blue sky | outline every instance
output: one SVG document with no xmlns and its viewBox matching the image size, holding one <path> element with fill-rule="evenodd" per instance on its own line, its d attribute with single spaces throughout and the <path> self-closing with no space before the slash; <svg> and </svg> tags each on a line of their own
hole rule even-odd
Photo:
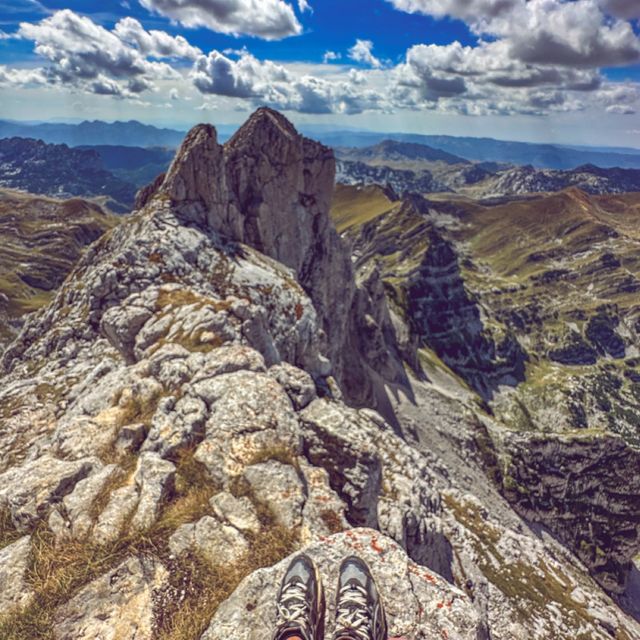
<svg viewBox="0 0 640 640">
<path fill-rule="evenodd" d="M 0 119 L 138 119 L 152 123 L 185 127 L 203 119 L 226 124 L 240 122 L 256 105 L 267 104 L 280 109 L 297 122 L 387 130 L 476 135 L 579 143 L 640 145 L 640 3 L 636 0 L 122 0 L 0 0 Z"/>
</svg>

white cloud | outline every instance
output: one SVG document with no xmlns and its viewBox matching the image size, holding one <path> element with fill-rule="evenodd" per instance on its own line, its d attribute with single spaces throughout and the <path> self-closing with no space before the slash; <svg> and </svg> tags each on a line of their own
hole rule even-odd
<svg viewBox="0 0 640 640">
<path fill-rule="evenodd" d="M 270 61 L 260 61 L 247 52 L 241 52 L 239 60 L 232 60 L 214 49 L 208 56 L 200 56 L 195 62 L 193 72 L 193 81 L 195 85 L 202 93 L 206 93 L 241 98 L 256 98 L 263 94 L 267 87 L 276 83 L 289 83 L 290 77 L 285 68 Z"/>
<path fill-rule="evenodd" d="M 165 32 L 157 30 L 146 31 L 137 19 L 127 17 L 120 20 L 115 26 L 113 33 L 124 42 L 136 46 L 143 55 L 158 58 L 178 58 L 195 60 L 203 52 L 198 48 L 190 45 L 188 41 L 182 36 L 172 36 Z"/>
<path fill-rule="evenodd" d="M 421 13 L 437 17 L 443 17 L 448 16 L 459 19 L 472 22 L 485 18 L 492 18 L 509 11 L 522 1 L 520 0 L 387 0 L 399 10 L 410 13 Z"/>
<path fill-rule="evenodd" d="M 363 89 L 364 77 L 357 72 L 345 73 L 338 79 L 331 80 L 310 75 L 293 73 L 283 66 L 269 61 L 261 61 L 244 51 L 238 60 L 233 60 L 216 51 L 212 51 L 208 56 L 201 56 L 194 65 L 192 77 L 194 83 L 201 93 L 246 99 L 255 105 L 265 104 L 276 108 L 304 113 L 322 114 L 335 113 L 351 114 L 387 108 L 387 103 L 381 94 L 373 90 Z"/>
<path fill-rule="evenodd" d="M 332 61 L 336 61 L 342 58 L 342 54 L 337 52 L 331 51 L 330 50 L 325 52 L 323 56 L 323 63 L 327 64 Z"/>
<path fill-rule="evenodd" d="M 357 39 L 355 44 L 349 51 L 349 57 L 353 60 L 370 66 L 374 68 L 380 68 L 382 65 L 381 61 L 372 54 L 373 46 L 373 41 Z"/>
<path fill-rule="evenodd" d="M 466 114 L 516 114 L 543 115 L 551 112 L 581 110 L 592 104 L 600 104 L 604 79 L 597 70 L 567 67 L 525 64 L 510 57 L 509 44 L 503 41 L 483 42 L 476 47 L 464 46 L 457 42 L 446 45 L 417 45 L 407 51 L 405 62 L 393 70 L 392 97 L 397 108 L 427 108 Z"/>
<path fill-rule="evenodd" d="M 638 0 L 574 0 L 568 3 L 561 0 L 388 0 L 398 9 L 409 12 L 418 12 L 437 17 L 449 16 L 463 20 L 479 35 L 486 34 L 509 43 L 511 56 L 523 62 L 535 64 L 552 64 L 595 67 L 625 64 L 640 60 L 640 40 L 629 23 L 623 20 L 607 17 L 602 9 L 603 5 L 613 14 L 623 17 L 629 17 L 640 13 Z"/>
<path fill-rule="evenodd" d="M 169 94 L 171 100 L 176 101 L 180 99 L 179 91 L 175 88 L 171 89 Z"/>
<path fill-rule="evenodd" d="M 607 113 L 622 115 L 632 115 L 636 113 L 636 109 L 634 107 L 626 105 L 611 105 L 606 108 Z"/>
<path fill-rule="evenodd" d="M 268 40 L 276 40 L 300 34 L 302 29 L 291 5 L 283 0 L 140 0 L 141 4 L 149 10 L 163 15 L 187 27 L 204 27 L 223 34 L 256 36 Z"/>
<path fill-rule="evenodd" d="M 47 80 L 45 73 L 42 69 L 28 69 L 10 68 L 0 64 L 0 86 L 20 86 L 41 85 L 46 84 Z"/>
<path fill-rule="evenodd" d="M 621 20 L 607 20 L 595 0 L 577 0 L 568 4 L 556 0 L 532 0 L 519 9 L 511 19 L 498 20 L 494 30 L 497 35 L 504 36 L 509 41 L 511 54 L 523 62 L 537 64 L 552 64 L 593 67 L 627 64 L 640 60 L 640 40 L 629 23 Z"/>
<path fill-rule="evenodd" d="M 309 4 L 307 0 L 298 0 L 298 4 L 299 10 L 302 13 L 307 12 L 305 11 L 313 12 L 312 8 Z"/>
<path fill-rule="evenodd" d="M 37 23 L 21 23 L 17 36 L 35 43 L 34 52 L 49 62 L 44 71 L 49 82 L 53 84 L 62 84 L 97 94 L 132 98 L 141 93 L 155 89 L 155 81 L 178 77 L 177 72 L 166 63 L 148 59 L 148 57 L 176 57 L 195 58 L 200 52 L 181 38 L 175 38 L 161 31 L 146 32 L 137 21 L 130 19 L 121 20 L 111 32 L 86 17 L 66 9 L 57 12 Z"/>
<path fill-rule="evenodd" d="M 640 41 L 631 24 L 624 19 L 640 15 L 640 2 L 635 0 L 476 0 L 387 0 L 399 10 L 430 15 L 439 18 L 447 16 L 465 21 L 480 38 L 477 45 L 464 47 L 457 42 L 446 45 L 418 45 L 408 49 L 405 62 L 396 67 L 393 94 L 396 105 L 412 108 L 428 108 L 467 114 L 498 113 L 519 113 L 537 115 L 595 107 L 617 113 L 631 113 L 635 99 L 626 89 L 625 98 L 613 94 L 616 84 L 606 82 L 599 71 L 600 67 L 629 64 L 640 60 Z"/>
</svg>

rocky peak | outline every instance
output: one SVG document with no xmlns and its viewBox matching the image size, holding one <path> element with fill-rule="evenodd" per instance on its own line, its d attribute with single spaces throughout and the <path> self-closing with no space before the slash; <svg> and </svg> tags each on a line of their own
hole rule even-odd
<svg viewBox="0 0 640 640">
<path fill-rule="evenodd" d="M 268 108 L 258 109 L 225 145 L 218 144 L 215 129 L 209 125 L 198 125 L 189 132 L 167 174 L 139 194 L 138 204 L 143 208 L 155 198 L 169 199 L 177 216 L 185 223 L 218 233 L 225 239 L 246 244 L 292 269 L 296 279 L 310 297 L 318 315 L 324 344 L 323 350 L 332 364 L 332 373 L 345 388 L 350 400 L 361 405 L 372 394 L 366 373 L 353 364 L 361 339 L 354 338 L 360 331 L 353 323 L 353 305 L 366 306 L 367 293 L 363 291 L 355 302 L 357 286 L 351 264 L 349 248 L 338 236 L 329 216 L 335 177 L 335 160 L 332 150 L 317 142 L 303 137 L 284 116 Z M 349 376 L 357 377 L 353 384 L 349 384 Z"/>
<path fill-rule="evenodd" d="M 205 124 L 200 124 L 191 129 L 184 140 L 169 169 L 160 188 L 162 192 L 170 196 L 175 203 L 200 203 L 209 209 L 214 203 L 214 198 L 221 176 L 220 168 L 222 156 L 221 149 L 217 142 L 217 133 L 213 126 Z"/>
<path fill-rule="evenodd" d="M 293 125 L 288 119 L 278 112 L 267 107 L 262 107 L 253 113 L 247 121 L 232 137 L 226 145 L 229 148 L 241 149 L 246 145 L 253 146 L 257 140 L 265 141 L 272 136 L 277 137 L 282 136 L 291 140 L 294 140 L 300 136 Z M 279 158 L 274 152 L 274 148 L 264 148 L 265 152 L 277 158 Z"/>
</svg>

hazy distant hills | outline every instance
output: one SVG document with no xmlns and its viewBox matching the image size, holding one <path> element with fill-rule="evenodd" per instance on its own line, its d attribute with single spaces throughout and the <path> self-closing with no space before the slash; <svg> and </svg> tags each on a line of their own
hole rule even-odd
<svg viewBox="0 0 640 640">
<path fill-rule="evenodd" d="M 121 145 L 129 147 L 177 147 L 182 141 L 184 137 L 184 132 L 168 129 L 162 129 L 135 121 L 107 123 L 100 121 L 87 121 L 77 124 L 46 123 L 40 124 L 28 124 L 0 120 L 0 138 L 15 137 L 37 138 L 49 143 L 64 144 L 71 146 L 94 145 Z"/>
<path fill-rule="evenodd" d="M 378 145 L 390 139 L 397 142 L 427 145 L 432 148 L 470 161 L 485 161 L 523 165 L 531 165 L 537 168 L 571 169 L 587 163 L 603 167 L 640 168 L 640 150 L 612 147 L 594 147 L 570 145 L 539 144 L 497 140 L 488 138 L 459 137 L 440 135 L 425 135 L 401 133 L 383 133 L 353 130 L 335 130 L 325 126 L 308 125 L 299 127 L 303 133 L 333 147 L 368 147 Z M 183 131 L 146 125 L 136 121 L 107 123 L 99 121 L 86 121 L 78 124 L 44 123 L 37 124 L 0 120 L 0 138 L 16 136 L 38 138 L 50 143 L 64 143 L 70 146 L 97 145 L 107 145 L 133 147 L 164 147 L 177 148 L 185 135 Z M 217 126 L 219 141 L 225 141 L 237 128 L 232 125 Z"/>
<path fill-rule="evenodd" d="M 338 155 L 347 160 L 373 163 L 382 161 L 387 162 L 391 161 L 442 162 L 450 165 L 461 164 L 470 164 L 469 160 L 427 145 L 387 139 L 379 143 L 368 147 L 359 147 L 348 149 L 338 150 Z"/>
<path fill-rule="evenodd" d="M 368 185 L 377 184 L 390 187 L 399 195 L 414 193 L 456 192 L 475 199 L 560 191 L 570 187 L 577 187 L 590 194 L 613 194 L 640 191 L 640 170 L 627 168 L 604 168 L 589 164 L 566 170 L 545 168 L 541 169 L 528 164 L 521 166 L 487 162 L 473 163 L 461 157 L 446 153 L 427 145 L 394 141 L 384 141 L 371 147 L 337 148 L 338 163 L 337 182 L 346 185 Z"/>
<path fill-rule="evenodd" d="M 590 147 L 578 148 L 556 145 L 506 141 L 484 138 L 441 136 L 395 133 L 355 132 L 337 131 L 333 133 L 324 133 L 319 136 L 322 142 L 333 147 L 365 147 L 377 145 L 381 142 L 390 138 L 399 142 L 423 144 L 472 161 L 487 161 L 523 165 L 529 164 L 537 168 L 570 169 L 586 164 L 592 164 L 603 167 L 640 168 L 640 151 L 617 152 L 602 150 Z"/>
<path fill-rule="evenodd" d="M 144 148 L 119 145 L 95 145 L 93 146 L 84 146 L 79 148 L 94 151 L 99 155 L 105 168 L 120 178 L 140 187 L 152 182 L 156 177 L 167 169 L 173 158 L 175 152 L 173 148 L 159 147 Z"/>
<path fill-rule="evenodd" d="M 558 191 L 573 186 L 592 194 L 614 194 L 640 190 L 640 154 L 621 153 L 628 150 L 559 147 L 484 139 L 398 134 L 392 138 L 368 132 L 311 129 L 326 143 L 333 141 L 338 162 L 337 182 L 350 185 L 378 184 L 391 187 L 396 194 L 453 192 L 476 199 Z M 0 121 L 0 186 L 56 197 L 104 197 L 109 199 L 108 206 L 116 212 L 130 212 L 137 189 L 150 183 L 169 166 L 176 146 L 182 141 L 183 132 L 146 125 L 134 121 L 109 123 L 96 121 L 77 124 L 29 124 Z M 219 139 L 225 140 L 234 127 L 222 126 Z M 30 138 L 2 136 L 15 131 L 31 134 Z M 355 143 L 375 141 L 368 146 L 341 146 L 344 141 Z"/>
</svg>

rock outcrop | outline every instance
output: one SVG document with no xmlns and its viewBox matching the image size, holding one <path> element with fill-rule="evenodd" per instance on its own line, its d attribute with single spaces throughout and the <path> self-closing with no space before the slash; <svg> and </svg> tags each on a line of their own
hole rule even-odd
<svg viewBox="0 0 640 640">
<path fill-rule="evenodd" d="M 335 173 L 335 162 L 332 150 L 300 135 L 280 113 L 264 108 L 258 110 L 226 144 L 218 145 L 215 128 L 203 124 L 190 131 L 166 175 L 140 193 L 138 204 L 143 205 L 154 197 L 169 198 L 180 219 L 217 232 L 225 239 L 247 244 L 293 270 L 294 278 L 310 296 L 319 319 L 323 351 L 333 366 L 333 374 L 342 386 L 348 400 L 359 405 L 375 405 L 381 402 L 376 391 L 375 368 L 370 370 L 362 356 L 372 349 L 369 345 L 362 346 L 362 315 L 354 310 L 354 304 L 370 304 L 370 291 L 356 286 L 348 247 L 339 238 L 329 216 Z M 396 349 L 391 332 L 382 327 L 386 339 L 375 348 L 393 356 Z"/>
</svg>

